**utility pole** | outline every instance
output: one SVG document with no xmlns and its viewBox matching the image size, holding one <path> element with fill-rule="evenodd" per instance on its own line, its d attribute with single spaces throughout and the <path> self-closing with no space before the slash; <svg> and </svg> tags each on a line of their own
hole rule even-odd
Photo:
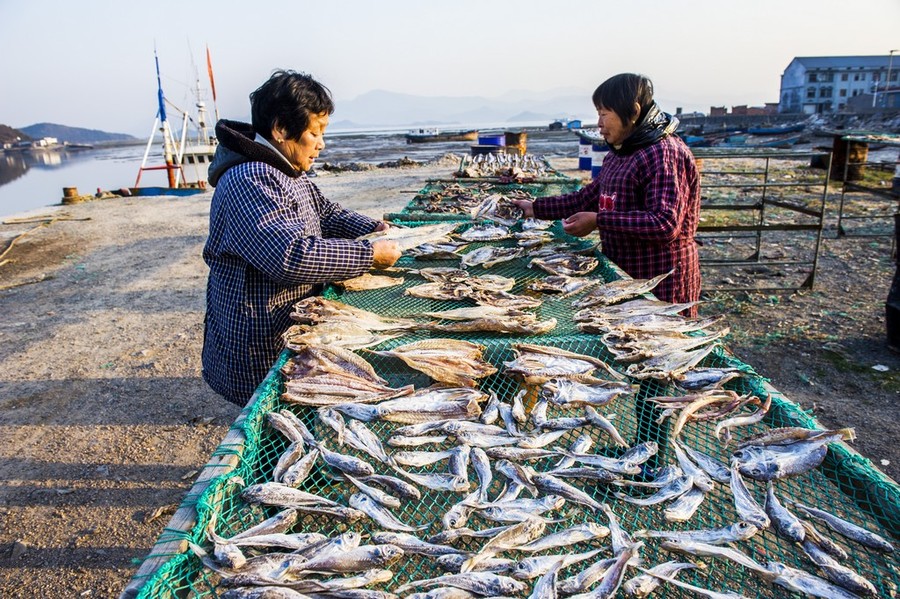
<svg viewBox="0 0 900 599">
<path fill-rule="evenodd" d="M 889 63 L 887 72 L 886 89 L 883 95 L 882 104 L 884 108 L 887 104 L 887 98 L 890 92 L 891 84 L 891 77 L 893 54 L 896 52 L 900 51 L 900 50 L 894 49 L 889 51 Z"/>
</svg>

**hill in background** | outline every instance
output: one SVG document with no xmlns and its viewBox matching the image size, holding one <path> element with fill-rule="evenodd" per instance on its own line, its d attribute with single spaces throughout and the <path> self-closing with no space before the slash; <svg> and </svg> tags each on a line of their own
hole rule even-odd
<svg viewBox="0 0 900 599">
<path fill-rule="evenodd" d="M 44 137 L 54 137 L 61 142 L 78 143 L 85 143 L 89 144 L 107 142 L 120 142 L 137 141 L 135 137 L 126 134 L 112 133 L 96 130 L 72 127 L 50 123 L 40 123 L 21 128 L 20 131 L 32 139 L 40 139 Z"/>
<path fill-rule="evenodd" d="M 20 140 L 28 140 L 31 138 L 24 133 L 9 126 L 0 124 L 0 144 L 9 143 L 14 143 Z"/>
</svg>

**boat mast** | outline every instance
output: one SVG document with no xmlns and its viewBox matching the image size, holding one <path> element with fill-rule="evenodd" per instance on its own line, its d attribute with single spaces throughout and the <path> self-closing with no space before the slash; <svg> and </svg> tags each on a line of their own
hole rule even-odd
<svg viewBox="0 0 900 599">
<path fill-rule="evenodd" d="M 181 168 L 175 164 L 173 152 L 173 144 L 171 130 L 167 118 L 165 106 L 165 98 L 162 88 L 157 50 L 154 47 L 154 55 L 158 87 L 158 111 L 154 125 L 154 132 L 151 136 L 136 180 L 135 187 L 139 186 L 141 176 L 144 170 L 160 170 L 165 169 L 167 173 L 168 188 L 178 188 L 178 178 L 177 172 Z M 157 124 L 163 136 L 163 149 L 165 165 L 157 167 L 147 167 L 146 162 L 155 134 Z"/>
<path fill-rule="evenodd" d="M 214 78 L 210 52 L 208 45 L 206 47 L 206 51 L 208 74 L 211 86 L 211 89 L 214 107 L 214 111 L 216 122 L 218 122 L 220 118 L 216 100 L 216 94 Z"/>
</svg>

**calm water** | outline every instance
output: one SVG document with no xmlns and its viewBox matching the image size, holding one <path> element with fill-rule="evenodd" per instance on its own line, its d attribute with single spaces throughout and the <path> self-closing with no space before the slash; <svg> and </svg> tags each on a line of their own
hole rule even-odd
<svg viewBox="0 0 900 599">
<path fill-rule="evenodd" d="M 0 153 L 0 218 L 60 204 L 64 187 L 75 187 L 82 195 L 134 186 L 147 144 L 143 142 L 136 145 L 73 151 L 69 150 L 35 153 Z M 319 157 L 318 163 L 334 163 L 362 162 L 374 164 L 408 158 L 419 161 L 430 160 L 451 152 L 459 155 L 469 153 L 471 142 L 456 142 L 407 144 L 403 131 L 367 133 L 339 133 L 326 137 L 326 148 Z M 570 132 L 528 131 L 528 153 L 538 155 L 575 157 L 578 151 L 578 138 Z M 164 171 L 145 171 L 141 177 L 141 186 L 167 186 Z M 155 147 L 147 161 L 148 166 L 162 164 L 161 152 Z M 205 173 L 191 172 L 187 166 L 185 175 L 188 180 L 205 179 Z"/>
</svg>

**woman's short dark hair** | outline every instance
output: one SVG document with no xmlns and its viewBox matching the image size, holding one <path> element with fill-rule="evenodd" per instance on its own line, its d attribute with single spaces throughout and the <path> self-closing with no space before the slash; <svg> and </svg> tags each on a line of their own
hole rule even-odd
<svg viewBox="0 0 900 599">
<path fill-rule="evenodd" d="M 640 104 L 641 109 L 637 119 L 637 123 L 642 120 L 653 103 L 653 85 L 650 79 L 642 75 L 630 73 L 623 73 L 611 77 L 598 86 L 592 97 L 595 107 L 611 110 L 619 116 L 623 123 L 629 123 L 634 117 L 634 103 Z"/>
<path fill-rule="evenodd" d="M 283 128 L 288 139 L 298 139 L 308 128 L 311 115 L 326 113 L 330 115 L 334 112 L 334 104 L 329 90 L 306 73 L 284 70 L 277 70 L 260 87 L 250 94 L 252 125 L 255 132 L 269 139 L 275 126 Z"/>
</svg>

